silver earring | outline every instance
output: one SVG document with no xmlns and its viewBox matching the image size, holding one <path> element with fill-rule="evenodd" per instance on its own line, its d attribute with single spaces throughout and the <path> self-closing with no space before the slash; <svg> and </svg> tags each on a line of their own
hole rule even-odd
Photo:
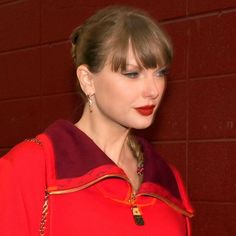
<svg viewBox="0 0 236 236">
<path fill-rule="evenodd" d="M 92 96 L 94 95 L 87 95 L 88 103 L 89 107 L 89 111 L 92 112 L 93 111 L 92 107 L 93 105 Z"/>
</svg>

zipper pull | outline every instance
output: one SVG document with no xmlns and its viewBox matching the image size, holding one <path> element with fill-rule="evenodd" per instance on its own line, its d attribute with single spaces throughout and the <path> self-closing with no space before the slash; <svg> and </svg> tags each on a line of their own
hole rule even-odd
<svg viewBox="0 0 236 236">
<path fill-rule="evenodd" d="M 138 207 L 139 206 L 132 206 L 131 209 L 134 219 L 135 223 L 140 226 L 143 225 L 144 225 L 144 220 L 140 211 Z"/>
</svg>

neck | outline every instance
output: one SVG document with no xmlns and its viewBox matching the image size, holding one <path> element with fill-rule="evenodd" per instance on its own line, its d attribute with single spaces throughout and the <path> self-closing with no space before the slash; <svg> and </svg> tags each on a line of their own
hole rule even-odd
<svg viewBox="0 0 236 236">
<path fill-rule="evenodd" d="M 123 155 L 124 149 L 127 145 L 127 137 L 129 133 L 129 129 L 122 126 L 116 123 L 111 121 L 98 119 L 93 114 L 92 115 L 88 109 L 85 109 L 83 114 L 81 118 L 77 123 L 76 126 L 90 137 L 94 142 L 110 159 L 117 164 L 120 162 L 120 159 Z"/>
</svg>

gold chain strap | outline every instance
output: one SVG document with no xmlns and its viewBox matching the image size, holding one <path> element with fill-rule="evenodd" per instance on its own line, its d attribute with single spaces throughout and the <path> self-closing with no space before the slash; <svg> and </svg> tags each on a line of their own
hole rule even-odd
<svg viewBox="0 0 236 236">
<path fill-rule="evenodd" d="M 45 192 L 45 196 L 43 208 L 42 212 L 42 216 L 40 224 L 40 236 L 44 236 L 45 234 L 46 225 L 48 210 L 48 204 L 49 196 L 48 192 Z"/>
<path fill-rule="evenodd" d="M 46 225 L 48 212 L 48 208 L 49 194 L 46 190 L 45 193 L 44 203 L 42 211 L 42 216 L 40 224 L 40 230 L 39 228 L 40 234 L 40 236 L 44 236 L 45 234 Z M 32 142 L 36 143 L 37 144 L 42 146 L 42 143 L 37 137 L 35 138 L 26 139 L 25 141 Z"/>
</svg>

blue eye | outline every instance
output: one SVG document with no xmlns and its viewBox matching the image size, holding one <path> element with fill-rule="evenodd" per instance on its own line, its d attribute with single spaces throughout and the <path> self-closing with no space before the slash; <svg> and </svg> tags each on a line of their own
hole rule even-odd
<svg viewBox="0 0 236 236">
<path fill-rule="evenodd" d="M 126 72 L 122 73 L 122 74 L 129 78 L 138 78 L 139 74 L 138 72 Z"/>
<path fill-rule="evenodd" d="M 159 77 L 164 77 L 168 75 L 169 73 L 169 72 L 168 68 L 163 68 L 161 69 L 156 72 L 156 76 Z"/>
</svg>

